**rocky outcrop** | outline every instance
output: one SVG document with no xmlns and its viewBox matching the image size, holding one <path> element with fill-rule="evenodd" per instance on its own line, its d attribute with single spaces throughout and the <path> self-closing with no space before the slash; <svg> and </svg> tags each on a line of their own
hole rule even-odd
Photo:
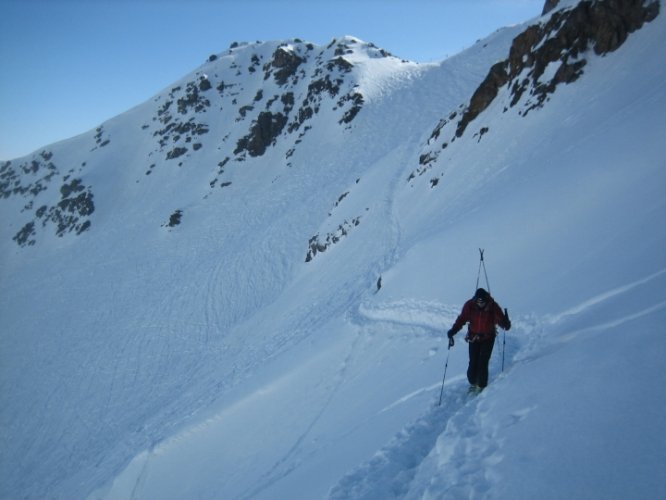
<svg viewBox="0 0 666 500">
<path fill-rule="evenodd" d="M 207 77 L 201 76 L 198 81 L 189 82 L 183 90 L 180 86 L 172 88 L 169 94 L 169 98 L 160 107 L 154 120 L 164 125 L 153 133 L 153 136 L 158 138 L 161 149 L 170 147 L 166 154 L 166 159 L 170 160 L 178 158 L 190 150 L 184 145 L 191 143 L 195 137 L 209 133 L 209 127 L 205 123 L 197 122 L 196 116 L 205 112 L 211 105 L 209 99 L 203 94 L 212 89 L 212 84 Z M 176 114 L 172 113 L 174 103 Z"/>
<path fill-rule="evenodd" d="M 584 55 L 589 50 L 600 56 L 613 51 L 622 45 L 629 34 L 641 28 L 644 23 L 652 21 L 659 14 L 659 2 L 640 0 L 607 0 L 603 1 L 584 1 L 570 9 L 555 12 L 545 23 L 531 26 L 514 39 L 508 58 L 494 65 L 471 99 L 456 129 L 456 136 L 461 137 L 469 123 L 488 107 L 498 94 L 500 88 L 509 84 L 512 98 L 509 106 L 515 106 L 527 90 L 531 96 L 530 103 L 524 113 L 543 105 L 549 94 L 553 93 L 559 84 L 573 82 L 581 76 L 586 62 Z M 546 70 L 552 64 L 558 65 L 553 75 L 542 79 Z"/>
<path fill-rule="evenodd" d="M 183 213 L 182 210 L 176 210 L 170 215 L 169 222 L 166 224 L 162 226 L 172 228 L 180 224 L 181 222 L 182 217 Z"/>
<path fill-rule="evenodd" d="M 292 51 L 290 51 L 283 47 L 280 47 L 274 52 L 272 61 L 265 66 L 265 79 L 268 79 L 272 74 L 276 83 L 279 85 L 285 85 L 290 77 L 295 77 L 298 68 L 305 60 Z"/>
<path fill-rule="evenodd" d="M 616 50 L 624 43 L 629 35 L 657 17 L 660 9 L 660 2 L 652 0 L 585 0 L 571 8 L 554 11 L 541 22 L 527 28 L 513 40 L 507 58 L 494 64 L 467 103 L 438 123 L 431 134 L 427 146 L 419 156 L 419 166 L 407 178 L 408 182 L 424 174 L 436 164 L 441 152 L 457 139 L 463 136 L 468 128 L 501 94 L 504 113 L 515 107 L 521 117 L 545 104 L 560 85 L 573 83 L 582 76 L 589 56 L 603 56 Z M 479 125 L 472 136 L 479 141 L 491 131 L 486 125 Z M 558 2 L 546 2 L 547 11 L 552 10 Z M 433 178 L 430 182 L 432 188 L 438 184 L 439 178 Z"/>
<path fill-rule="evenodd" d="M 265 101 L 265 110 L 261 112 L 253 119 L 248 133 L 237 141 L 234 153 L 237 161 L 243 160 L 245 153 L 252 157 L 262 156 L 268 148 L 275 145 L 280 135 L 300 132 L 295 143 L 299 143 L 310 128 L 306 124 L 320 112 L 322 105 L 326 102 L 336 111 L 340 112 L 339 124 L 346 125 L 351 123 L 363 107 L 364 101 L 362 94 L 357 91 L 347 75 L 351 73 L 354 66 L 344 56 L 353 52 L 354 39 L 339 43 L 335 40 L 323 51 L 312 60 L 314 46 L 310 44 L 303 44 L 300 49 L 289 46 L 279 47 L 273 53 L 271 61 L 264 65 L 264 80 L 271 78 L 285 91 L 282 95 L 275 95 L 266 101 L 262 93 L 258 93 L 253 102 L 241 107 L 239 121 L 249 117 L 256 107 Z M 326 51 L 333 49 L 333 57 L 325 59 Z M 290 148 L 287 154 L 287 158 L 293 154 L 295 148 Z"/>
<path fill-rule="evenodd" d="M 70 174 L 63 176 L 53 160 L 53 154 L 47 151 L 43 151 L 31 159 L 14 167 L 12 162 L 6 162 L 0 168 L 0 197 L 5 198 L 16 197 L 22 199 L 23 208 L 21 212 L 28 215 L 27 220 L 12 239 L 20 246 L 30 246 L 36 244 L 39 228 L 53 227 L 57 236 L 61 237 L 68 233 L 79 235 L 91 227 L 91 216 L 95 210 L 92 187 L 84 185 L 82 178 L 71 179 Z M 51 189 L 54 183 L 60 183 L 59 196 Z"/>
<path fill-rule="evenodd" d="M 544 15 L 553 10 L 559 4 L 559 0 L 546 0 L 542 11 L 542 15 Z"/>
<path fill-rule="evenodd" d="M 85 152 L 65 148 L 67 158 L 77 158 L 77 165 L 55 165 L 52 152 L 44 151 L 20 162 L 0 164 L 0 199 L 8 199 L 20 214 L 12 220 L 11 237 L 20 246 L 36 245 L 47 231 L 52 230 L 59 237 L 81 234 L 92 227 L 96 200 L 86 174 L 88 166 L 98 172 L 102 169 L 116 169 L 119 183 L 151 183 L 151 188 L 159 188 L 163 169 L 186 166 L 205 172 L 204 198 L 223 187 L 231 195 L 233 176 L 228 172 L 243 160 L 264 155 L 279 143 L 279 151 L 286 163 L 296 152 L 305 135 L 323 120 L 347 130 L 362 110 L 365 100 L 357 84 L 354 59 L 394 57 L 384 51 L 349 36 L 321 48 L 296 39 L 280 43 L 234 44 L 223 56 L 211 55 L 199 71 L 155 97 L 140 123 L 132 123 L 138 129 L 121 133 L 122 121 L 101 125 L 85 137 Z M 332 230 L 316 248 L 339 241 L 358 219 Z M 130 165 L 114 165 L 118 157 L 115 148 L 130 148 L 133 156 Z M 173 212 L 164 226 L 171 229 L 181 224 L 182 210 Z M 143 135 L 134 142 L 133 133 Z"/>
<path fill-rule="evenodd" d="M 246 150 L 250 155 L 254 157 L 263 155 L 268 147 L 273 144 L 282 131 L 287 121 L 287 117 L 281 113 L 261 112 L 251 127 L 249 134 L 239 140 L 233 154 L 238 154 Z"/>
<path fill-rule="evenodd" d="M 337 227 L 335 231 L 327 233 L 325 237 L 321 238 L 318 234 L 310 238 L 308 245 L 308 249 L 305 260 L 306 263 L 311 261 L 318 253 L 322 253 L 324 252 L 333 245 L 337 244 L 340 240 L 348 235 L 350 230 L 360 224 L 361 217 L 359 216 L 350 221 L 346 220 Z"/>
</svg>

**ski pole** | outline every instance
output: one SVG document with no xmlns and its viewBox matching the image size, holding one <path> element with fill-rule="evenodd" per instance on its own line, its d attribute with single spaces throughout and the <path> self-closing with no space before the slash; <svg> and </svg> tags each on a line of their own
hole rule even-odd
<svg viewBox="0 0 666 500">
<path fill-rule="evenodd" d="M 479 288 L 479 284 L 481 269 L 483 262 L 483 252 L 485 251 L 479 248 L 480 255 L 479 266 L 477 276 L 476 285 L 475 290 Z"/>
<path fill-rule="evenodd" d="M 502 373 L 504 370 L 505 350 L 506 338 L 506 334 L 504 330 L 503 335 L 503 339 L 502 358 Z"/>
<path fill-rule="evenodd" d="M 445 379 L 447 370 L 450 352 L 451 347 L 449 345 L 446 360 L 445 367 L 440 394 L 438 406 L 441 406 L 442 399 L 444 386 Z"/>
<path fill-rule="evenodd" d="M 505 351 L 506 337 L 506 330 L 503 330 L 503 338 L 502 359 L 502 373 L 504 370 Z M 504 309 L 505 316 L 507 320 L 509 319 L 508 312 L 507 308 Z"/>
</svg>

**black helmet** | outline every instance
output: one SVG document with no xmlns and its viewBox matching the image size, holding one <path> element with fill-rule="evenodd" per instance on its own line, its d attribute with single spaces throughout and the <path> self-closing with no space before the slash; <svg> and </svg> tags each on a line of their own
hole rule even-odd
<svg viewBox="0 0 666 500">
<path fill-rule="evenodd" d="M 476 300 L 482 299 L 484 302 L 488 302 L 490 295 L 486 290 L 482 288 L 478 288 L 475 293 L 474 298 Z"/>
</svg>

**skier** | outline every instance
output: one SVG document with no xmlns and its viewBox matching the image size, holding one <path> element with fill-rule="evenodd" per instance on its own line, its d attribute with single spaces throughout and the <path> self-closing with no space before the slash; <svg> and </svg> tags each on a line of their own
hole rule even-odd
<svg viewBox="0 0 666 500">
<path fill-rule="evenodd" d="M 468 300 L 464 305 L 461 313 L 447 334 L 449 341 L 449 348 L 454 345 L 454 336 L 468 322 L 468 332 L 465 339 L 469 344 L 469 363 L 467 373 L 467 377 L 472 389 L 480 390 L 486 387 L 488 382 L 488 366 L 494 345 L 497 325 L 507 331 L 512 327 L 508 315 L 499 306 L 485 289 L 479 288 L 472 299 Z"/>
</svg>

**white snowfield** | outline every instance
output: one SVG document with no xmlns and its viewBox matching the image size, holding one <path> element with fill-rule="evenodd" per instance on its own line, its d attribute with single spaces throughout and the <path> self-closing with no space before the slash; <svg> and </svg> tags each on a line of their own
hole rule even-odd
<svg viewBox="0 0 666 500">
<path fill-rule="evenodd" d="M 453 142 L 430 138 L 439 121 L 462 109 L 494 63 L 507 57 L 513 38 L 536 20 L 500 31 L 442 63 L 422 65 L 381 57 L 362 41 L 347 37 L 354 89 L 366 97 L 360 112 L 347 124 L 339 122 L 343 106 L 325 100 L 297 142 L 285 132 L 261 155 L 236 161 L 231 152 L 264 105 L 255 105 L 244 120 L 236 112 L 262 89 L 265 99 L 282 91 L 273 80 L 225 69 L 248 66 L 254 53 L 269 61 L 278 44 L 253 44 L 231 50 L 174 85 L 183 87 L 205 74 L 215 88 L 223 79 L 235 95 L 215 96 L 208 111 L 192 116 L 209 127 L 201 148 L 169 161 L 157 144 L 154 118 L 172 90 L 102 125 L 109 145 L 94 150 L 97 130 L 47 148 L 61 172 L 92 186 L 95 206 L 89 231 L 59 237 L 46 225 L 36 227 L 36 244 L 19 247 L 12 238 L 54 187 L 38 194 L 31 209 L 20 196 L 0 200 L 0 393 L 0 498 L 71 499 L 463 499 L 664 498 L 666 435 L 661 428 L 666 412 L 666 224 L 666 63 L 664 2 L 659 17 L 631 34 L 619 49 L 600 57 L 589 51 L 581 78 L 557 89 L 541 107 L 521 116 L 530 95 L 511 108 L 507 87 Z M 449 351 L 445 334 L 476 287 L 480 248 L 484 248 L 491 294 L 511 315 L 513 329 L 497 336 L 488 387 L 478 396 L 467 394 L 467 348 L 462 331 Z M 306 263 L 309 239 L 329 234 L 340 238 Z M 415 175 L 421 153 L 437 148 L 438 156 L 423 175 Z M 316 72 L 315 55 L 309 55 L 296 88 Z M 333 57 L 333 48 L 313 47 L 322 60 Z M 183 211 L 180 225 L 167 226 L 174 211 Z M 437 404 L 448 359 L 441 406 Z"/>
</svg>

